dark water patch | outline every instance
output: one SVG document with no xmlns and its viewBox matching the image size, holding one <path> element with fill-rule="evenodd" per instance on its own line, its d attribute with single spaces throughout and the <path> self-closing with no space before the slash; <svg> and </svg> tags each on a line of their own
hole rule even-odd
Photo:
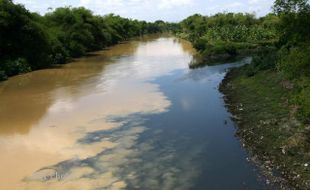
<svg viewBox="0 0 310 190">
<path fill-rule="evenodd" d="M 234 123 L 230 120 L 231 115 L 226 111 L 221 93 L 217 89 L 224 76 L 227 69 L 245 63 L 241 63 L 216 66 L 189 71 L 180 70 L 172 73 L 168 76 L 162 77 L 155 80 L 153 82 L 160 85 L 160 89 L 171 102 L 171 106 L 168 112 L 161 114 L 144 116 L 145 120 L 144 126 L 149 129 L 139 136 L 138 142 L 133 148 L 139 150 L 137 157 L 141 161 L 130 165 L 123 165 L 120 174 L 127 183 L 127 189 L 269 189 L 259 175 L 256 167 L 247 161 L 247 155 L 241 146 L 239 141 L 235 136 L 235 128 Z"/>
<path fill-rule="evenodd" d="M 104 140 L 108 140 L 112 142 L 116 142 L 125 135 L 126 131 L 131 128 L 134 127 L 138 127 L 143 125 L 143 120 L 140 115 L 140 114 L 136 113 L 138 114 L 132 114 L 128 116 L 111 116 L 108 118 L 96 119 L 91 122 L 95 122 L 99 120 L 105 120 L 110 123 L 120 123 L 119 127 L 110 129 L 108 130 L 100 130 L 88 133 L 82 138 L 78 140 L 78 143 L 85 144 L 89 144 L 99 142 Z"/>
<path fill-rule="evenodd" d="M 68 173 L 75 168 L 85 167 L 92 168 L 94 172 L 81 177 L 97 177 L 108 171 L 111 167 L 115 167 L 114 174 L 120 179 L 126 182 L 128 189 L 203 189 L 268 189 L 256 171 L 256 167 L 247 161 L 247 155 L 235 135 L 235 127 L 224 105 L 222 95 L 217 89 L 224 76 L 227 69 L 248 62 L 245 60 L 240 63 L 209 67 L 192 70 L 177 70 L 166 76 L 155 79 L 151 82 L 159 85 L 160 89 L 171 102 L 168 112 L 158 114 L 148 114 L 138 113 L 122 116 L 110 116 L 109 122 L 121 123 L 118 128 L 109 130 L 101 130 L 89 133 L 77 142 L 83 144 L 91 144 L 106 140 L 114 142 L 119 142 L 125 137 L 129 135 L 132 128 L 142 126 L 148 129 L 136 137 L 135 143 L 127 147 L 123 144 L 114 148 L 104 150 L 95 156 L 82 160 L 71 160 L 60 163 L 54 166 L 60 173 Z M 120 163 L 106 162 L 101 158 L 129 149 L 132 153 L 125 156 Z"/>
</svg>

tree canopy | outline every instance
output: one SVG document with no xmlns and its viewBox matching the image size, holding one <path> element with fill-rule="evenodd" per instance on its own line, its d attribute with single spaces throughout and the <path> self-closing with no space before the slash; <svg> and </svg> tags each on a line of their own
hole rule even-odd
<svg viewBox="0 0 310 190">
<path fill-rule="evenodd" d="M 81 56 L 90 51 L 97 50 L 136 36 L 152 33 L 162 32 L 168 28 L 170 24 L 160 21 L 152 23 L 124 18 L 111 14 L 103 16 L 94 15 L 91 11 L 85 8 L 81 7 L 76 8 L 68 7 L 59 8 L 42 16 L 36 13 L 31 13 L 22 5 L 16 4 L 11 0 L 0 0 L 0 78 L 4 79 L 8 76 L 14 75 L 32 70 L 44 68 L 54 64 L 61 64 L 66 63 L 69 58 Z"/>
</svg>

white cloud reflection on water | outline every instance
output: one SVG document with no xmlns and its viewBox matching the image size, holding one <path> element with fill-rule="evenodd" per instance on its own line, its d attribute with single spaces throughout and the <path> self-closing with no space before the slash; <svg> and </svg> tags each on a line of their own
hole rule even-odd
<svg viewBox="0 0 310 190">
<path fill-rule="evenodd" d="M 162 93 L 157 85 L 148 81 L 177 69 L 185 69 L 191 58 L 189 45 L 184 42 L 177 42 L 172 38 L 166 38 L 147 42 L 133 42 L 129 44 L 121 44 L 96 57 L 84 58 L 59 70 L 43 70 L 13 78 L 0 86 L 1 90 L 0 99 L 4 100 L 1 105 L 11 104 L 2 108 L 0 123 L 2 128 L 0 132 L 0 167 L 1 189 L 35 189 L 94 189 L 98 188 L 119 189 L 126 186 L 130 179 L 135 186 L 135 175 L 134 170 L 124 177 L 122 167 L 135 163 L 139 163 L 141 155 L 146 151 L 152 149 L 152 144 L 140 144 L 138 150 L 136 140 L 146 129 L 141 121 L 136 121 L 126 128 L 121 127 L 129 121 L 112 122 L 107 119 L 112 116 L 129 116 L 134 113 L 153 114 L 165 112 L 171 104 Z M 120 129 L 103 138 L 94 136 L 94 143 L 76 143 L 89 134 L 104 133 L 115 129 Z M 180 172 L 174 168 L 166 168 L 164 187 L 176 186 L 173 171 Z M 98 70 L 105 59 L 101 58 L 113 54 L 114 48 L 121 56 L 123 52 L 126 56 L 115 58 L 114 63 L 105 66 L 103 71 Z M 39 179 L 47 176 L 55 167 L 60 175 L 65 176 L 60 180 L 51 180 L 43 182 Z M 5 114 L 11 114 L 15 111 L 18 116 L 18 121 L 6 119 Z M 157 183 L 152 179 L 156 174 L 155 168 L 145 182 L 150 184 Z M 161 166 L 160 159 L 158 164 L 142 166 L 144 170 Z M 176 156 L 168 153 L 163 159 L 168 159 Z M 15 133 L 9 132 L 6 128 L 14 127 Z M 12 96 L 17 90 L 19 97 Z M 128 51 L 133 46 L 138 49 Z M 21 87 L 21 82 L 27 80 Z M 18 108 L 23 103 L 23 109 Z M 84 64 L 90 65 L 85 69 Z M 187 47 L 189 52 L 185 51 Z"/>
</svg>

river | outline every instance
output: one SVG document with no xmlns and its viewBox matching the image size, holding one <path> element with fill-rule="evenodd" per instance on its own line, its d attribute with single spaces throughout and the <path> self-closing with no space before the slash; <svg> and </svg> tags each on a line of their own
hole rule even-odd
<svg viewBox="0 0 310 190">
<path fill-rule="evenodd" d="M 11 190 L 47 190 L 132 189 L 150 190 L 155 189 L 165 190 L 250 189 L 268 189 L 255 166 L 247 161 L 247 154 L 235 134 L 236 129 L 224 104 L 223 97 L 218 88 L 228 68 L 249 62 L 248 58 L 235 63 L 212 66 L 191 70 L 188 65 L 193 58 L 195 51 L 189 42 L 167 36 L 148 36 L 117 45 L 76 60 L 61 67 L 37 71 L 14 77 L 0 84 L 0 189 Z"/>
</svg>

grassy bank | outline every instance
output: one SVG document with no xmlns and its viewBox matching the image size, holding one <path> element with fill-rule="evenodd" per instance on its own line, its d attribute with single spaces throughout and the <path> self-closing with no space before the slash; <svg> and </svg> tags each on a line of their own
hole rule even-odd
<svg viewBox="0 0 310 190">
<path fill-rule="evenodd" d="M 298 103 L 298 97 L 301 95 L 296 83 L 286 80 L 277 72 L 272 69 L 261 70 L 254 73 L 249 72 L 253 66 L 248 65 L 243 67 L 231 70 L 221 85 L 221 91 L 225 94 L 227 105 L 238 125 L 238 134 L 243 141 L 246 148 L 250 151 L 254 158 L 261 161 L 268 175 L 275 176 L 273 169 L 280 172 L 277 176 L 283 176 L 295 189 L 310 189 L 310 125 L 305 123 L 300 115 L 302 108 Z M 280 178 L 272 178 L 277 181 Z"/>
</svg>

